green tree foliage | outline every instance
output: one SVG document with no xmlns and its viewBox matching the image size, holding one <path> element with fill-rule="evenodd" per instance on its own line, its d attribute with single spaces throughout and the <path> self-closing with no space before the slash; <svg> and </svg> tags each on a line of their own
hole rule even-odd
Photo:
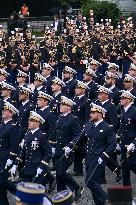
<svg viewBox="0 0 136 205">
<path fill-rule="evenodd" d="M 112 23 L 115 27 L 116 26 L 119 20 L 119 18 L 121 14 L 120 9 L 119 9 L 117 4 L 115 3 L 113 3 L 105 1 L 88 0 L 86 0 L 85 3 L 84 2 L 82 6 L 83 14 L 88 17 L 89 17 L 89 11 L 92 10 L 94 11 L 94 15 L 95 19 L 96 22 L 100 22 L 102 18 L 103 19 L 112 19 Z"/>
</svg>

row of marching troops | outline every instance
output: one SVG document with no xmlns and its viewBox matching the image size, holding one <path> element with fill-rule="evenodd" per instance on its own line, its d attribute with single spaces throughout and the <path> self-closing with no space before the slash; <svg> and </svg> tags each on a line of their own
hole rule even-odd
<svg viewBox="0 0 136 205">
<path fill-rule="evenodd" d="M 62 22 L 55 17 L 53 24 L 45 28 L 44 34 L 42 38 L 43 40 L 39 42 L 36 37 L 32 34 L 32 30 L 30 25 L 28 25 L 26 30 L 24 31 L 19 28 L 15 28 L 10 31 L 9 37 L 5 32 L 0 24 L 0 66 L 3 67 L 10 73 L 9 82 L 15 85 L 16 81 L 17 74 L 17 70 L 19 69 L 29 74 L 29 78 L 28 82 L 33 84 L 34 80 L 34 76 L 36 72 L 41 72 L 44 63 L 48 63 L 54 67 L 54 71 L 52 75 L 62 78 L 62 71 L 66 65 L 70 66 L 77 71 L 77 80 L 83 80 L 83 74 L 86 68 L 90 58 L 92 57 L 102 63 L 99 70 L 102 75 L 104 75 L 107 68 L 107 62 L 111 62 L 115 63 L 119 65 L 119 70 L 125 74 L 127 73 L 131 62 L 135 61 L 132 57 L 134 52 L 136 52 L 136 34 L 134 26 L 132 16 L 127 19 L 123 17 L 121 18 L 117 28 L 113 27 L 111 19 L 103 19 L 98 23 L 94 23 L 94 19 L 93 11 L 90 11 L 90 22 L 88 25 L 86 17 L 84 17 L 80 12 L 77 17 L 67 18 L 66 27 L 67 28 L 63 29 Z"/>
<path fill-rule="evenodd" d="M 99 74 L 99 69 L 100 63 L 93 59 L 89 63 L 89 65 L 84 74 L 83 81 L 80 81 L 75 78 L 77 72 L 72 68 L 66 65 L 63 71 L 63 80 L 57 77 L 52 78 L 50 74 L 54 71 L 53 67 L 46 63 L 43 66 L 42 73 L 36 73 L 33 86 L 26 83 L 29 76 L 24 72 L 19 70 L 17 76 L 17 83 L 16 88 L 7 81 L 9 74 L 6 70 L 0 68 L 0 87 L 1 93 L 0 108 L 1 112 L 0 137 L 0 197 L 4 204 L 8 204 L 6 192 L 8 190 L 14 193 L 15 189 L 15 184 L 8 180 L 10 173 L 13 179 L 19 173 L 19 179 L 28 182 L 35 182 L 46 186 L 48 183 L 48 191 L 51 192 L 57 184 L 57 191 L 62 191 L 68 188 L 74 193 L 75 201 L 79 199 L 84 189 L 73 179 L 71 174 L 67 171 L 73 163 L 73 175 L 78 176 L 82 176 L 86 171 L 85 185 L 91 190 L 95 204 L 103 205 L 107 199 L 107 193 L 102 189 L 101 184 L 106 183 L 105 172 L 105 167 L 108 167 L 115 175 L 116 182 L 119 182 L 123 177 L 123 185 L 129 186 L 131 184 L 130 177 L 130 170 L 136 172 L 136 154 L 135 150 L 136 116 L 136 110 L 135 106 L 136 92 L 135 87 L 136 65 L 131 63 L 128 74 L 122 77 L 117 74 L 118 65 L 109 62 L 108 69 L 104 76 Z M 118 162 L 118 154 L 121 155 L 121 163 Z M 55 170 L 56 176 L 56 180 L 51 171 Z M 53 167 L 50 166 L 52 161 Z"/>
<path fill-rule="evenodd" d="M 73 175 L 82 176 L 86 172 L 85 184 L 91 191 L 96 205 L 103 205 L 107 199 L 107 193 L 102 189 L 101 184 L 106 183 L 105 172 L 106 165 L 114 174 L 117 183 L 123 178 L 123 185 L 130 186 L 130 170 L 136 171 L 135 132 L 136 134 L 136 89 L 136 64 L 135 41 L 135 34 L 132 22 L 132 18 L 129 18 L 127 23 L 122 20 L 121 28 L 114 30 L 111 25 L 111 21 L 103 20 L 100 24 L 92 25 L 90 31 L 85 23 L 85 18 L 80 14 L 76 20 L 71 19 L 67 19 L 67 31 L 63 30 L 63 35 L 57 36 L 55 30 L 58 25 L 55 22 L 55 27 L 50 30 L 46 28 L 44 39 L 40 44 L 36 43 L 35 38 L 29 29 L 25 33 L 20 33 L 18 28 L 11 32 L 12 36 L 8 38 L 4 33 L 2 28 L 0 32 L 0 93 L 0 175 L 0 200 L 3 205 L 8 205 L 7 190 L 15 194 L 16 188 L 14 180 L 8 180 L 9 176 L 16 179 L 16 174 L 20 180 L 27 182 L 34 182 L 48 186 L 48 192 L 51 192 L 57 184 L 57 191 L 60 192 L 69 188 L 74 194 L 74 200 L 77 201 L 80 197 L 84 189 L 75 181 L 67 170 L 73 163 Z M 118 154 L 121 154 L 121 163 L 118 162 Z M 50 171 L 55 169 L 56 178 Z M 117 71 L 122 71 L 123 66 L 123 75 Z"/>
</svg>

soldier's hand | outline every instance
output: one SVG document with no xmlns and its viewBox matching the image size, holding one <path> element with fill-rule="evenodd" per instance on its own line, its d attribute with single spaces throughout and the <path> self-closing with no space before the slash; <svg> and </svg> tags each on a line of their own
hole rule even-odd
<svg viewBox="0 0 136 205">
<path fill-rule="evenodd" d="M 39 175 L 44 171 L 38 167 L 37 170 L 36 178 L 37 176 L 38 178 L 38 174 Z"/>
<path fill-rule="evenodd" d="M 69 152 L 70 154 L 71 149 L 69 147 L 65 147 L 65 156 L 68 156 Z"/>
<path fill-rule="evenodd" d="M 6 170 L 8 167 L 8 166 L 12 165 L 13 161 L 13 160 L 8 159 L 6 163 L 5 168 Z"/>
<path fill-rule="evenodd" d="M 119 144 L 117 142 L 116 150 L 121 151 L 121 148 Z"/>
<path fill-rule="evenodd" d="M 20 144 L 19 144 L 22 149 L 23 149 L 23 148 L 25 141 L 24 139 L 23 139 Z"/>
<path fill-rule="evenodd" d="M 14 165 L 13 166 L 9 171 L 12 177 L 13 176 L 16 174 L 17 167 L 18 166 Z"/>
<path fill-rule="evenodd" d="M 127 152 L 134 151 L 135 147 L 135 146 L 132 142 L 129 146 L 128 144 L 127 151 Z"/>
<path fill-rule="evenodd" d="M 98 164 L 102 164 L 103 160 L 103 159 L 99 157 L 98 160 Z"/>
<path fill-rule="evenodd" d="M 55 152 L 56 148 L 52 147 L 52 156 L 56 155 L 55 154 Z"/>
</svg>

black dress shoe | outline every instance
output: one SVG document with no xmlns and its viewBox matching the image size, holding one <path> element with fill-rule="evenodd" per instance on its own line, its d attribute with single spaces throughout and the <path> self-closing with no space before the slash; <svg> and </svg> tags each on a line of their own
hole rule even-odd
<svg viewBox="0 0 136 205">
<path fill-rule="evenodd" d="M 116 171 L 117 176 L 116 177 L 116 182 L 119 182 L 122 178 L 122 174 L 121 169 L 120 169 Z"/>
<path fill-rule="evenodd" d="M 83 189 L 80 185 L 79 187 L 75 189 L 75 196 L 74 200 L 77 201 L 81 196 L 81 194 Z"/>
<path fill-rule="evenodd" d="M 74 176 L 83 176 L 83 173 L 74 172 L 73 175 Z"/>
<path fill-rule="evenodd" d="M 55 176 L 53 180 L 49 182 L 49 188 L 48 193 L 52 192 L 55 188 L 56 187 L 56 183 Z"/>
<path fill-rule="evenodd" d="M 100 180 L 100 184 L 107 184 L 107 182 L 105 178 Z"/>
<path fill-rule="evenodd" d="M 55 171 L 56 169 L 56 167 L 54 165 L 52 168 L 51 166 L 51 171 Z"/>
</svg>

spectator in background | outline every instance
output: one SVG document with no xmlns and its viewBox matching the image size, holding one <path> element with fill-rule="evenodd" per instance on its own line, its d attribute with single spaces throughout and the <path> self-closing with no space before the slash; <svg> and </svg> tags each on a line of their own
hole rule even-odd
<svg viewBox="0 0 136 205">
<path fill-rule="evenodd" d="M 59 17 L 60 16 L 56 14 L 55 16 L 54 14 L 53 28 L 54 26 L 55 34 L 59 36 L 61 34 L 62 30 L 62 23 Z"/>
<path fill-rule="evenodd" d="M 25 17 L 29 16 L 29 13 L 27 5 L 26 6 L 25 2 L 21 8 L 21 14 Z"/>
</svg>

